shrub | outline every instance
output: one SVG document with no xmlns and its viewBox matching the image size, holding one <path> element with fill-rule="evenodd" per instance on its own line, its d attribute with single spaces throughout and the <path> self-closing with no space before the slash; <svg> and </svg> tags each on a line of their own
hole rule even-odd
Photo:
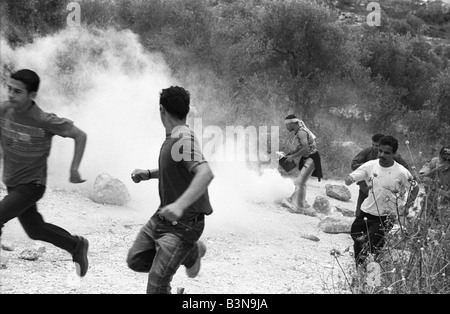
<svg viewBox="0 0 450 314">
<path fill-rule="evenodd" d="M 415 15 L 420 18 L 427 23 L 431 24 L 435 24 L 441 25 L 448 21 L 450 17 L 450 12 L 444 12 L 441 1 L 437 1 L 435 2 L 430 3 L 425 7 L 423 7 L 418 10 L 417 11 Z"/>
<path fill-rule="evenodd" d="M 421 189 L 417 206 L 410 210 L 407 218 L 400 216 L 400 207 L 397 210 L 394 227 L 384 238 L 385 243 L 382 249 L 376 255 L 370 254 L 365 264 L 356 268 L 352 265 L 342 272 L 350 274 L 353 278 L 349 288 L 352 293 L 371 294 L 448 294 L 450 290 L 450 266 L 449 262 L 450 258 L 450 197 L 445 194 L 437 183 L 432 180 L 425 181 L 419 181 Z M 368 266 L 372 262 L 377 263 L 381 269 L 380 274 L 376 275 L 377 284 L 373 284 L 374 280 Z"/>
<path fill-rule="evenodd" d="M 406 17 L 406 21 L 411 28 L 415 31 L 418 32 L 425 24 L 425 22 L 423 20 L 416 16 L 410 13 L 408 13 Z"/>
<path fill-rule="evenodd" d="M 336 142 L 336 138 L 343 138 L 334 131 L 327 128 L 319 128 L 314 132 L 317 137 L 316 141 L 320 155 L 321 155 L 322 167 L 324 179 L 341 179 L 351 172 L 350 164 L 354 156 L 352 151 L 340 145 Z"/>
<path fill-rule="evenodd" d="M 413 34 L 413 29 L 407 22 L 403 20 L 394 19 L 390 21 L 390 27 L 392 30 L 394 32 L 398 34 L 405 35 L 409 33 Z"/>
</svg>

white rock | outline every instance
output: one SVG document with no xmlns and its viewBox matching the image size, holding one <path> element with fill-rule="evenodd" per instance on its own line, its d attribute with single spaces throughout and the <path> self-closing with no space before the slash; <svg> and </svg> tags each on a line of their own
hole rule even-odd
<svg viewBox="0 0 450 314">
<path fill-rule="evenodd" d="M 124 205 L 130 201 L 131 197 L 124 183 L 118 179 L 111 176 L 109 174 L 103 173 L 97 177 L 94 184 L 93 189 L 90 193 L 90 197 L 94 202 L 102 204 L 119 205 Z"/>
</svg>

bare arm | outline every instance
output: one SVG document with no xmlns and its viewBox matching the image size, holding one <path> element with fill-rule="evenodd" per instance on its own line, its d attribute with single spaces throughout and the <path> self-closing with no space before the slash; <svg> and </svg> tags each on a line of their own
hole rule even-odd
<svg viewBox="0 0 450 314">
<path fill-rule="evenodd" d="M 87 140 L 87 134 L 83 131 L 74 125 L 73 126 L 67 135 L 67 137 L 74 139 L 75 143 L 74 154 L 71 165 L 70 170 L 70 179 L 69 179 L 71 183 L 81 183 L 87 181 L 81 178 L 79 171 L 79 167 L 84 154 L 85 149 Z"/>
<path fill-rule="evenodd" d="M 355 182 L 355 180 L 352 176 L 348 175 L 345 180 L 345 184 L 348 186 Z"/>
<path fill-rule="evenodd" d="M 437 172 L 441 170 L 445 170 L 441 163 L 440 167 L 439 165 L 440 163 L 438 158 L 435 157 L 425 164 L 419 172 L 419 178 L 420 178 L 425 181 L 429 181 L 429 180 L 434 178 Z"/>
<path fill-rule="evenodd" d="M 365 163 L 352 172 L 346 177 L 344 181 L 347 186 L 352 184 L 355 182 L 363 181 L 367 179 L 369 169 L 367 167 L 366 163 Z"/>
<path fill-rule="evenodd" d="M 152 179 L 158 179 L 159 177 L 159 169 L 158 168 L 150 170 L 148 169 L 134 169 L 131 175 L 131 179 L 136 183 L 138 183 L 142 181 L 146 181 Z"/>
<path fill-rule="evenodd" d="M 402 216 L 408 216 L 410 207 L 413 207 L 414 202 L 418 194 L 420 189 L 418 184 L 415 184 L 409 194 L 405 204 L 404 206 L 400 206 L 399 208 L 400 210 L 399 215 Z"/>
<path fill-rule="evenodd" d="M 416 184 L 411 191 L 408 196 L 406 204 L 407 208 L 411 207 L 415 200 L 419 192 L 419 185 Z"/>
</svg>

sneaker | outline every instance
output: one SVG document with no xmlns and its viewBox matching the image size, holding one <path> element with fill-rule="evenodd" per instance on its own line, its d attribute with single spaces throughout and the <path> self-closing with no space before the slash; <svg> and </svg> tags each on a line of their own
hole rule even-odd
<svg viewBox="0 0 450 314">
<path fill-rule="evenodd" d="M 284 198 L 286 199 L 283 199 L 281 205 L 286 208 L 287 208 L 287 211 L 293 213 L 301 213 L 301 212 L 297 206 L 288 199 Z"/>
<path fill-rule="evenodd" d="M 298 207 L 294 204 L 290 198 L 286 198 L 282 200 L 281 205 L 286 208 L 287 208 L 289 212 L 294 213 L 302 213 L 303 211 Z M 309 203 L 305 202 L 305 209 L 311 208 L 311 206 Z"/>
<path fill-rule="evenodd" d="M 293 202 L 289 203 L 289 208 L 287 205 L 287 211 L 294 214 L 300 214 L 315 217 L 316 215 L 315 211 L 310 207 L 301 208 L 295 205 Z"/>
<path fill-rule="evenodd" d="M 289 208 L 287 208 L 287 211 L 294 214 L 304 214 L 304 211 L 297 207 L 293 204 L 292 204 L 293 206 Z"/>
<path fill-rule="evenodd" d="M 291 209 L 293 205 L 289 199 L 285 198 L 284 198 L 281 203 L 282 206 L 289 209 L 290 207 Z"/>
<path fill-rule="evenodd" d="M 76 247 L 75 252 L 73 255 L 73 262 L 75 263 L 76 271 L 77 275 L 81 277 L 85 276 L 88 270 L 89 265 L 88 264 L 88 260 L 87 256 L 89 245 L 89 244 L 88 240 L 83 237 L 79 236 L 77 236 L 79 240 L 79 242 Z"/>
<path fill-rule="evenodd" d="M 195 278 L 199 273 L 201 265 L 201 260 L 204 256 L 206 252 L 206 245 L 201 241 L 197 241 L 198 249 L 198 257 L 196 261 L 192 267 L 188 268 L 186 268 L 186 273 L 189 278 Z"/>
</svg>

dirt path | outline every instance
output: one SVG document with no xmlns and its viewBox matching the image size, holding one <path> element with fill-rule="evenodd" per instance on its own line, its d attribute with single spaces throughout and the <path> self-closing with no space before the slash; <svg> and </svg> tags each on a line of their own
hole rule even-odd
<svg viewBox="0 0 450 314">
<path fill-rule="evenodd" d="M 194 279 L 188 279 L 182 266 L 173 279 L 172 292 L 176 293 L 178 287 L 183 287 L 188 294 L 232 294 L 345 293 L 349 291 L 342 290 L 343 275 L 338 264 L 330 252 L 333 248 L 343 250 L 352 244 L 349 234 L 325 234 L 318 229 L 318 218 L 292 214 L 273 202 L 249 201 L 241 203 L 214 203 L 215 195 L 220 191 L 212 189 L 211 196 L 215 211 L 206 221 L 206 228 L 202 237 L 208 248 L 200 275 Z M 122 207 L 96 204 L 88 198 L 86 190 L 74 185 L 67 187 L 50 187 L 38 206 L 46 221 L 58 224 L 73 233 L 86 236 L 90 241 L 90 268 L 86 278 L 80 279 L 75 276 L 73 263 L 67 253 L 49 244 L 30 240 L 24 232 L 17 219 L 11 221 L 5 226 L 3 242 L 11 244 L 15 250 L 11 252 L 1 251 L 8 258 L 7 269 L 0 270 L 0 293 L 7 294 L 29 293 L 50 294 L 115 294 L 119 293 L 138 294 L 145 292 L 147 276 L 128 269 L 125 260 L 127 252 L 140 228 L 147 220 L 156 208 L 152 205 L 147 208 L 141 204 L 134 202 Z M 307 200 L 312 204 L 315 196 L 325 196 L 325 184 L 343 182 L 310 179 Z M 38 246 L 45 246 L 45 251 L 37 261 L 29 261 L 18 258 L 20 251 Z M 352 200 L 346 203 L 329 198 L 331 205 L 340 205 L 354 210 L 358 186 L 350 186 Z M 302 238 L 303 234 L 315 235 L 321 240 L 317 242 Z M 339 261 L 344 265 L 350 265 L 351 257 L 345 254 Z"/>
</svg>

